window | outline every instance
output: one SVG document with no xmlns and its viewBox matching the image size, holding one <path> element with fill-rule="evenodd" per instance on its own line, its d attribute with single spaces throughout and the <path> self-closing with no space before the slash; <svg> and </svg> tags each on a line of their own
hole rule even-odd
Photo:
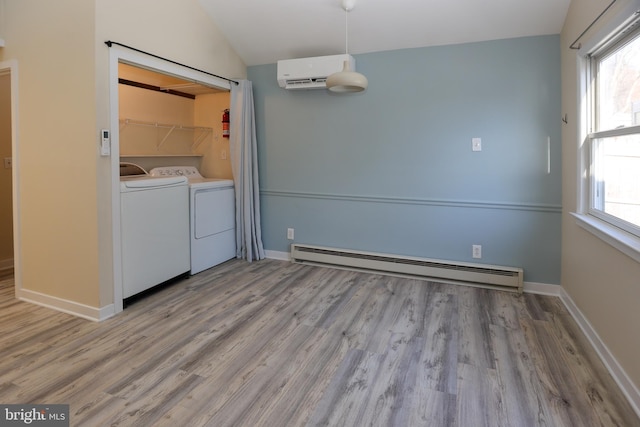
<svg viewBox="0 0 640 427">
<path fill-rule="evenodd" d="M 590 145 L 590 155 L 588 165 L 588 187 L 589 199 L 588 214 L 636 236 L 640 237 L 640 30 L 634 26 L 618 34 L 600 48 L 589 55 L 589 66 L 591 75 L 590 130 L 587 141 Z"/>
</svg>

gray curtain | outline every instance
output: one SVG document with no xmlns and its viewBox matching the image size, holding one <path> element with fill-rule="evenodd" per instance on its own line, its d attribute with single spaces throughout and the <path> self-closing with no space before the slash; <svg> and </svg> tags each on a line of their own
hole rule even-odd
<svg viewBox="0 0 640 427">
<path fill-rule="evenodd" d="M 261 238 L 259 184 L 256 134 L 255 129 L 254 108 L 252 82 L 245 80 L 241 80 L 238 85 L 231 83 L 230 117 L 230 145 L 231 163 L 235 186 L 236 216 L 236 252 L 237 258 L 243 258 L 248 261 L 264 259 L 265 255 Z"/>
</svg>

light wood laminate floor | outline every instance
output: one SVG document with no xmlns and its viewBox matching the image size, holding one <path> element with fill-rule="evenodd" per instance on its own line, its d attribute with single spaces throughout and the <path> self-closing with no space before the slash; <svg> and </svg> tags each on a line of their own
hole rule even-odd
<svg viewBox="0 0 640 427">
<path fill-rule="evenodd" d="M 0 403 L 69 403 L 72 426 L 420 426 L 626 426 L 640 426 L 640 421 L 561 302 L 555 297 L 511 293 L 301 265 L 271 259 L 250 263 L 234 260 L 177 283 L 139 301 L 112 319 L 97 324 L 13 299 L 13 281 L 0 280 Z"/>
</svg>

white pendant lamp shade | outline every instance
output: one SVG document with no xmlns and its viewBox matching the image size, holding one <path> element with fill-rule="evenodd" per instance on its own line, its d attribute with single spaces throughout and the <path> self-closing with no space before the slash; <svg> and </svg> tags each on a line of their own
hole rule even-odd
<svg viewBox="0 0 640 427">
<path fill-rule="evenodd" d="M 349 61 L 344 61 L 343 70 L 332 74 L 326 79 L 326 87 L 331 91 L 337 93 L 351 93 L 364 91 L 368 85 L 368 79 L 363 75 L 350 69 Z M 348 53 L 348 14 L 353 8 L 355 4 L 355 0 L 343 0 L 342 6 L 346 13 L 345 16 L 345 53 Z"/>
<path fill-rule="evenodd" d="M 329 90 L 333 92 L 339 93 L 360 92 L 365 90 L 368 85 L 368 80 L 364 75 L 350 70 L 349 63 L 348 61 L 344 61 L 343 71 L 332 74 L 327 78 L 326 85 Z"/>
</svg>

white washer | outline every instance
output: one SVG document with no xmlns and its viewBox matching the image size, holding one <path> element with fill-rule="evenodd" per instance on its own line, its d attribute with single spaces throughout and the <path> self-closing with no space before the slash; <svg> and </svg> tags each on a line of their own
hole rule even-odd
<svg viewBox="0 0 640 427">
<path fill-rule="evenodd" d="M 195 167 L 187 166 L 156 167 L 150 171 L 150 175 L 159 177 L 186 176 L 189 182 L 190 192 L 189 202 L 190 216 L 190 232 L 191 274 L 195 274 L 236 257 L 235 212 L 235 205 L 234 184 L 232 180 L 224 179 L 212 179 L 204 178 Z"/>
<path fill-rule="evenodd" d="M 127 298 L 189 271 L 189 211 L 187 206 L 189 194 L 187 179 L 183 177 L 151 178 L 147 175 L 121 176 L 121 238 L 123 298 Z"/>
</svg>

